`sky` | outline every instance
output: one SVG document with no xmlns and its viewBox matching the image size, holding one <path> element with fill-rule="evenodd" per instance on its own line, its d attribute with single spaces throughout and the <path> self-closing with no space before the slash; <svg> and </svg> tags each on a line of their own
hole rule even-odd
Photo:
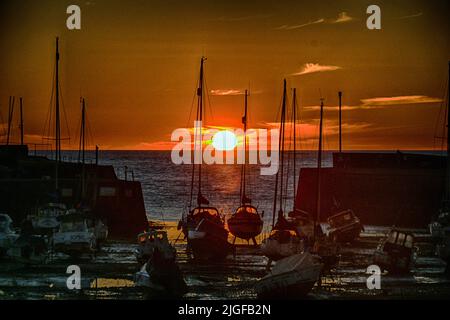
<svg viewBox="0 0 450 320">
<path fill-rule="evenodd" d="M 338 91 L 343 91 L 343 150 L 433 150 L 441 148 L 450 50 L 449 0 L 347 1 L 266 1 L 215 0 L 211 1 L 130 0 L 48 1 L 1 0 L 0 8 L 0 105 L 3 141 L 9 96 L 23 97 L 25 143 L 48 143 L 48 116 L 50 111 L 54 64 L 55 36 L 60 38 L 60 80 L 64 114 L 62 128 L 63 148 L 76 149 L 78 145 L 77 133 L 80 121 L 80 96 L 85 97 L 90 132 L 89 145 L 97 144 L 102 149 L 150 150 L 171 148 L 170 135 L 174 129 L 193 126 L 193 101 L 198 79 L 200 56 L 206 56 L 205 73 L 208 96 L 205 126 L 228 128 L 240 127 L 243 110 L 243 90 L 249 89 L 249 128 L 272 128 L 278 126 L 283 80 L 287 78 L 289 97 L 293 88 L 297 88 L 300 116 L 298 128 L 301 148 L 312 149 L 317 148 L 317 139 L 320 97 L 324 99 L 325 149 L 338 149 Z M 81 30 L 68 30 L 66 26 L 66 8 L 73 3 L 81 7 Z M 376 3 L 381 9 L 381 30 L 370 30 L 366 27 L 367 7 Z M 12 140 L 18 141 L 18 112 L 14 114 Z"/>
</svg>

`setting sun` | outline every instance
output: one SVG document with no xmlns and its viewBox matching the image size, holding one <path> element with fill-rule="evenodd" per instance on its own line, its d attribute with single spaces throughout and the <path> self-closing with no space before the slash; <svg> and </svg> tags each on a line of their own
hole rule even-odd
<svg viewBox="0 0 450 320">
<path fill-rule="evenodd" d="M 237 143 L 237 139 L 236 135 L 232 132 L 227 130 L 223 130 L 225 131 L 220 131 L 216 133 L 213 137 L 212 142 L 213 145 L 216 150 L 227 151 L 233 150 L 236 147 Z"/>
</svg>

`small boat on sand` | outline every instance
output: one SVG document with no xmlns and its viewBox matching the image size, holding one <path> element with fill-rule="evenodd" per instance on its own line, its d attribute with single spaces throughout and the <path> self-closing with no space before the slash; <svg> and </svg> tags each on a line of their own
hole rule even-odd
<svg viewBox="0 0 450 320">
<path fill-rule="evenodd" d="M 373 257 L 373 263 L 381 268 L 381 270 L 386 270 L 393 274 L 402 274 L 409 273 L 415 260 L 417 248 L 414 245 L 414 237 L 412 233 L 399 230 L 400 229 L 393 228 L 381 242 L 375 251 Z"/>
<path fill-rule="evenodd" d="M 225 223 L 222 216 L 215 207 L 209 205 L 209 200 L 202 194 L 202 163 L 197 164 L 193 164 L 191 178 L 190 199 L 189 210 L 185 216 L 184 212 L 177 229 L 181 229 L 187 239 L 188 247 L 187 249 L 192 253 L 194 258 L 200 260 L 221 260 L 226 258 L 229 254 L 233 253 L 234 246 L 228 242 L 228 231 L 225 227 Z M 204 63 L 206 58 L 202 56 L 200 66 L 200 72 L 199 85 L 197 91 L 197 115 L 196 122 L 200 124 L 197 134 L 202 138 L 204 91 Z M 196 175 L 197 177 L 197 206 L 191 210 L 192 206 L 194 191 L 194 181 Z M 194 150 L 202 150 L 203 141 L 194 141 Z M 197 166 L 197 175 L 195 170 Z"/>
<path fill-rule="evenodd" d="M 363 227 L 358 217 L 354 214 L 352 210 L 343 210 L 331 216 L 327 219 L 329 226 L 328 234 L 329 238 L 336 242 L 345 243 L 354 241 L 360 234 L 363 229 Z"/>
<path fill-rule="evenodd" d="M 297 229 L 295 225 L 285 217 L 283 210 L 285 206 L 285 199 L 284 192 L 287 188 L 289 173 L 285 169 L 285 126 L 287 110 L 287 97 L 286 80 L 283 81 L 283 94 L 281 110 L 279 148 L 280 168 L 276 175 L 275 182 L 275 188 L 273 212 L 272 223 L 272 230 L 268 238 L 264 239 L 260 249 L 262 253 L 269 258 L 268 265 L 269 268 L 272 262 L 289 256 L 303 252 L 305 249 L 304 239 L 301 239 L 297 233 Z M 295 99 L 296 93 L 294 88 L 293 118 L 295 123 Z M 294 200 L 295 198 L 295 178 L 294 180 Z M 295 162 L 295 146 L 294 148 L 294 164 Z M 277 222 L 274 221 L 277 212 Z M 276 210 L 279 203 L 279 211 Z M 294 147 L 295 145 L 295 134 L 294 135 Z M 295 208 L 295 199 L 294 206 Z M 295 133 L 295 125 L 294 126 Z"/>
<path fill-rule="evenodd" d="M 263 222 L 262 218 L 258 212 L 257 208 L 251 205 L 251 199 L 247 196 L 246 177 L 247 170 L 246 166 L 247 160 L 247 138 L 246 134 L 247 128 L 247 109 L 248 91 L 245 89 L 245 109 L 242 121 L 244 125 L 244 158 L 245 160 L 242 166 L 240 186 L 240 195 L 241 205 L 236 210 L 232 216 L 228 219 L 227 223 L 230 233 L 236 237 L 249 241 L 251 239 L 256 246 L 257 244 L 255 237 L 261 233 L 263 228 Z"/>
<path fill-rule="evenodd" d="M 28 218 L 32 223 L 34 230 L 35 234 L 51 235 L 54 231 L 58 229 L 60 222 L 59 218 L 67 213 L 67 209 L 65 204 L 59 203 L 48 203 L 43 206 L 37 208 L 36 213 L 28 216 Z"/>
<path fill-rule="evenodd" d="M 151 296 L 160 298 L 165 297 L 180 297 L 187 292 L 187 287 L 182 274 L 176 262 L 176 249 L 169 243 L 166 232 L 162 230 L 149 230 L 149 231 L 138 235 L 139 248 L 136 254 L 140 269 L 135 275 L 135 286 L 148 289 Z"/>
<path fill-rule="evenodd" d="M 228 242 L 228 232 L 224 227 L 224 223 L 223 219 L 215 207 L 198 207 L 193 209 L 188 217 L 187 226 L 191 225 L 191 228 L 188 227 L 188 233 L 187 237 L 189 247 L 192 252 L 195 259 L 204 260 L 220 260 L 233 253 L 234 246 Z"/>
<path fill-rule="evenodd" d="M 258 298 L 263 299 L 296 299 L 304 297 L 310 292 L 314 285 L 320 278 L 323 266 L 321 259 L 319 256 L 304 252 L 305 253 L 296 254 L 282 259 L 276 262 L 270 273 L 256 283 L 255 288 Z"/>
<path fill-rule="evenodd" d="M 53 236 L 53 247 L 54 251 L 64 253 L 73 256 L 78 256 L 82 254 L 92 254 L 99 250 L 99 241 L 105 240 L 105 233 L 107 236 L 107 227 L 99 220 L 95 220 L 89 215 L 79 212 L 75 212 L 60 217 L 60 224 L 59 229 Z"/>
<path fill-rule="evenodd" d="M 173 259 L 176 255 L 176 250 L 170 243 L 168 239 L 167 232 L 161 229 L 155 229 L 149 228 L 149 230 L 145 232 L 138 234 L 137 239 L 138 245 L 139 245 L 135 252 L 135 255 L 138 262 L 141 265 L 145 264 L 150 258 L 156 248 L 165 255 L 167 259 Z"/>
</svg>

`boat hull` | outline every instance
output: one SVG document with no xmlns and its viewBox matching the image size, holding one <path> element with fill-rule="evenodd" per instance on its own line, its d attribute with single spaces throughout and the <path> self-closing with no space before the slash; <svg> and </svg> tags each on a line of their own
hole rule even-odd
<svg viewBox="0 0 450 320">
<path fill-rule="evenodd" d="M 317 256 L 313 256 L 308 253 L 304 253 L 289 257 L 279 261 L 275 266 L 272 272 L 257 282 L 255 286 L 255 291 L 259 299 L 296 299 L 304 297 L 311 291 L 314 285 L 319 280 L 322 271 L 323 265 Z M 290 265 L 296 259 L 302 259 L 307 263 L 302 263 L 292 268 Z"/>
<path fill-rule="evenodd" d="M 234 214 L 227 222 L 228 228 L 231 234 L 237 237 L 245 240 L 249 240 L 254 238 L 259 235 L 262 231 L 263 227 L 263 222 L 259 216 L 253 217 L 255 216 L 239 217 Z"/>
<path fill-rule="evenodd" d="M 276 239 L 269 238 L 264 240 L 261 246 L 261 250 L 262 254 L 269 258 L 269 259 L 273 261 L 277 261 L 283 258 L 299 253 L 303 252 L 305 248 L 303 241 L 290 241 L 285 243 L 281 243 Z"/>
<path fill-rule="evenodd" d="M 222 260 L 226 258 L 229 254 L 233 253 L 233 246 L 229 243 L 226 238 L 215 235 L 209 232 L 193 230 L 188 230 L 188 244 L 189 248 L 192 252 L 194 259 L 203 260 Z"/>
<path fill-rule="evenodd" d="M 353 223 L 343 227 L 332 229 L 329 232 L 329 236 L 333 241 L 341 243 L 346 243 L 355 241 L 359 236 L 362 230 L 362 226 L 359 222 L 355 222 Z"/>
</svg>

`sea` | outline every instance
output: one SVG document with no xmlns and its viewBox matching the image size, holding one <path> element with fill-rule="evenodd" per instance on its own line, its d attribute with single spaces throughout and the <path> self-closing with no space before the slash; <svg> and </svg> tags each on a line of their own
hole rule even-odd
<svg viewBox="0 0 450 320">
<path fill-rule="evenodd" d="M 171 158 L 171 151 L 99 151 L 99 164 L 113 166 L 117 175 L 120 179 L 135 180 L 141 182 L 147 216 L 149 220 L 170 221 L 177 221 L 191 204 L 195 205 L 197 197 L 198 170 L 195 174 L 192 203 L 191 198 L 192 164 L 174 164 Z M 240 204 L 240 188 L 242 164 L 214 164 L 202 166 L 202 193 L 209 201 L 211 205 L 217 208 L 222 215 L 227 216 L 232 214 Z M 247 164 L 246 192 L 259 212 L 264 212 L 264 221 L 271 221 L 273 212 L 276 175 L 261 175 L 261 164 Z M 294 157 L 292 152 L 286 153 L 284 164 L 283 210 L 287 212 L 292 210 L 294 195 L 298 180 L 299 172 L 302 167 L 317 167 L 317 152 L 310 152 L 297 152 L 295 158 L 295 174 L 294 170 Z M 78 161 L 78 151 L 62 151 L 62 161 Z M 322 167 L 332 167 L 332 152 L 324 152 L 322 156 Z M 85 158 L 88 163 L 95 162 L 95 153 L 87 150 Z M 36 151 L 38 155 L 42 155 L 52 158 L 52 153 Z M 278 200 L 277 210 L 281 207 Z"/>
</svg>

